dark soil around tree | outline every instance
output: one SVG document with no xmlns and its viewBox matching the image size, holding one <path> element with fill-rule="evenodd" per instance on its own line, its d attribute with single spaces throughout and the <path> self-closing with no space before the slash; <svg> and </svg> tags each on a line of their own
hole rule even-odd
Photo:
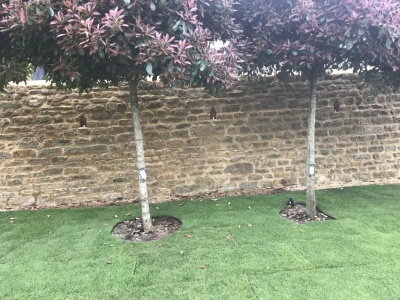
<svg viewBox="0 0 400 300">
<path fill-rule="evenodd" d="M 312 217 L 307 216 L 306 211 L 306 206 L 301 203 L 297 203 L 292 206 L 288 205 L 285 209 L 283 209 L 280 213 L 281 216 L 286 218 L 291 221 L 298 224 L 302 224 L 307 223 L 313 221 L 333 220 L 336 219 L 328 215 L 321 211 L 317 208 L 317 212 L 316 216 Z"/>
<path fill-rule="evenodd" d="M 180 228 L 182 224 L 181 221 L 175 218 L 166 216 L 162 216 L 158 217 L 152 218 L 153 227 L 154 227 L 153 231 L 147 232 L 144 231 L 143 227 L 142 218 L 136 218 L 132 220 L 127 220 L 116 224 L 112 230 L 112 234 L 116 235 L 123 239 L 134 242 L 146 242 L 156 240 L 171 234 Z"/>
</svg>

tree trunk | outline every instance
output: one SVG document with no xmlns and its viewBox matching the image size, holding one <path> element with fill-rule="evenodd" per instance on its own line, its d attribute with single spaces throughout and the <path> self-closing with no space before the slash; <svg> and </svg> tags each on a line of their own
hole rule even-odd
<svg viewBox="0 0 400 300">
<path fill-rule="evenodd" d="M 316 215 L 315 185 L 315 130 L 316 112 L 317 94 L 316 96 L 317 82 L 317 77 L 314 75 L 312 75 L 309 81 L 310 87 L 310 102 L 308 122 L 307 141 L 307 182 L 306 205 L 306 212 L 308 216 L 312 217 Z"/>
<path fill-rule="evenodd" d="M 136 150 L 137 162 L 138 170 L 142 169 L 145 170 L 145 164 L 144 151 L 143 140 L 140 121 L 140 114 L 138 104 L 138 100 L 137 91 L 138 81 L 134 80 L 129 81 L 130 94 L 130 98 L 132 113 L 133 120 Z M 139 186 L 141 205 L 142 218 L 143 222 L 143 226 L 145 231 L 151 231 L 153 228 L 150 212 L 148 197 L 147 185 L 146 180 L 141 179 L 140 173 L 138 174 L 139 180 Z"/>
</svg>

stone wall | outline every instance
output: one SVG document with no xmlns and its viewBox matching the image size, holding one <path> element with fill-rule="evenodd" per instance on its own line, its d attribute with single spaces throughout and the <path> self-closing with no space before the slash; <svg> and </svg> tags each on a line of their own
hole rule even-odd
<svg viewBox="0 0 400 300">
<path fill-rule="evenodd" d="M 149 189 L 152 199 L 161 201 L 171 194 L 191 194 L 218 189 L 227 190 L 294 185 L 301 188 L 305 183 L 306 137 L 308 102 L 308 89 L 305 83 L 293 82 L 284 88 L 264 83 L 244 82 L 217 98 L 200 89 L 172 89 L 162 88 L 152 83 L 143 84 L 139 92 L 141 106 Z M 54 205 L 121 198 L 134 198 L 138 196 L 138 187 L 132 124 L 127 87 L 122 87 L 80 95 L 76 92 L 59 92 L 46 86 L 13 86 L 0 96 L 0 208 L 25 205 Z M 354 183 L 399 177 L 399 149 L 400 95 L 371 95 L 370 91 L 361 91 L 356 88 L 357 78 L 349 75 L 339 75 L 328 80 L 321 81 L 318 90 L 318 105 L 316 131 L 317 183 L 321 185 L 332 183 Z M 214 106 L 217 119 L 210 119 L 210 111 Z M 86 119 L 86 127 L 81 127 L 81 115 Z"/>
</svg>

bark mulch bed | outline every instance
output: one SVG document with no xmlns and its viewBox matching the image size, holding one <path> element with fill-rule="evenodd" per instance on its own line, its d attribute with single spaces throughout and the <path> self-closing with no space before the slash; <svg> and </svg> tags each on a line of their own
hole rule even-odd
<svg viewBox="0 0 400 300">
<path fill-rule="evenodd" d="M 317 212 L 316 216 L 312 217 L 307 216 L 306 211 L 306 207 L 304 204 L 300 203 L 293 203 L 295 202 L 290 203 L 290 200 L 287 206 L 287 207 L 280 212 L 280 215 L 295 223 L 300 224 L 302 224 L 314 221 L 335 220 L 333 219 L 336 219 L 326 214 L 317 208 Z"/>
<path fill-rule="evenodd" d="M 136 218 L 132 220 L 127 220 L 116 224 L 112 230 L 112 233 L 118 236 L 123 239 L 134 242 L 146 242 L 156 240 L 171 234 L 180 228 L 182 224 L 181 221 L 175 218 L 167 216 L 161 216 L 159 217 L 152 218 L 153 227 L 154 227 L 153 231 L 149 232 L 145 232 L 143 228 L 142 219 L 140 218 Z"/>
</svg>

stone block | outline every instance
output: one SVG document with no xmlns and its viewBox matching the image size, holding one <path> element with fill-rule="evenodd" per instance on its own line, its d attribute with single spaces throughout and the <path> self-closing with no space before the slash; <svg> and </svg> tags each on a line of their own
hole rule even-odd
<svg viewBox="0 0 400 300">
<path fill-rule="evenodd" d="M 11 207 L 26 207 L 33 206 L 36 204 L 36 200 L 34 196 L 19 196 L 15 197 L 11 197 L 8 201 L 8 206 Z"/>
<path fill-rule="evenodd" d="M 354 155 L 353 158 L 355 160 L 366 160 L 371 159 L 371 155 L 367 154 L 356 154 L 358 155 Z"/>
<path fill-rule="evenodd" d="M 8 159 L 12 157 L 13 155 L 11 153 L 4 151 L 0 151 L 0 160 L 3 159 Z"/>
<path fill-rule="evenodd" d="M 58 156 L 62 154 L 62 148 L 46 148 L 40 151 L 39 152 L 39 157 L 49 157 Z"/>
<path fill-rule="evenodd" d="M 78 203 L 78 200 L 76 196 L 68 195 L 70 196 L 63 196 L 55 197 L 55 204 L 58 205 L 64 205 L 69 204 Z"/>
<path fill-rule="evenodd" d="M 111 117 L 110 113 L 106 111 L 103 111 L 101 112 L 92 113 L 91 116 L 91 120 L 95 120 L 100 121 L 107 120 L 111 119 Z"/>
<path fill-rule="evenodd" d="M 20 108 L 22 107 L 22 103 L 19 101 L 0 101 L 0 109 L 10 109 L 8 108 L 15 109 Z"/>
<path fill-rule="evenodd" d="M 211 191 L 215 189 L 215 182 L 212 178 L 208 177 L 197 177 L 193 186 L 193 191 L 198 192 L 206 192 Z"/>
<path fill-rule="evenodd" d="M 82 148 L 74 147 L 68 147 L 64 149 L 64 155 L 74 155 L 81 154 L 83 153 L 83 149 Z"/>
<path fill-rule="evenodd" d="M 58 175 L 63 173 L 63 167 L 46 167 L 44 171 L 43 170 L 43 174 L 48 176 L 49 175 Z"/>
<path fill-rule="evenodd" d="M 104 145 L 98 144 L 100 145 L 95 145 L 87 146 L 83 148 L 84 153 L 102 153 L 107 152 L 108 149 L 106 145 Z"/>
<path fill-rule="evenodd" d="M 7 126 L 11 124 L 11 120 L 7 118 L 2 118 L 4 119 L 0 119 L 0 127 L 2 127 Z"/>
<path fill-rule="evenodd" d="M 225 128 L 224 126 L 220 126 L 211 124 L 210 125 L 196 126 L 192 126 L 190 132 L 192 136 L 200 136 L 219 135 L 223 135 L 225 132 Z"/>
<path fill-rule="evenodd" d="M 112 193 L 108 193 L 103 195 L 102 198 L 107 201 L 114 201 L 122 198 L 122 193 L 118 192 L 114 192 Z"/>
<path fill-rule="evenodd" d="M 87 194 L 91 192 L 89 188 L 87 187 L 80 187 L 78 188 L 71 188 L 70 191 L 72 194 Z"/>
<path fill-rule="evenodd" d="M 238 174 L 249 174 L 254 172 L 254 168 L 252 164 L 250 163 L 235 163 L 225 168 L 225 173 Z"/>
<path fill-rule="evenodd" d="M 39 144 L 39 143 L 36 137 L 25 137 L 21 139 L 17 143 L 20 148 L 37 148 Z"/>
<path fill-rule="evenodd" d="M 50 160 L 52 164 L 59 164 L 67 162 L 69 158 L 68 156 L 54 156 L 56 157 L 52 157 Z"/>
<path fill-rule="evenodd" d="M 18 150 L 14 150 L 13 153 L 12 157 L 36 157 L 37 155 L 37 151 L 33 149 L 22 149 Z M 3 152 L 0 152 L 0 160 L 2 156 L 1 153 Z"/>
<path fill-rule="evenodd" d="M 185 185 L 181 185 L 183 186 L 177 186 L 173 189 L 173 193 L 179 195 L 187 195 L 193 193 L 193 186 Z"/>
<path fill-rule="evenodd" d="M 125 183 L 129 181 L 128 178 L 124 177 L 118 177 L 120 178 L 115 178 L 111 181 L 114 183 Z"/>
</svg>

